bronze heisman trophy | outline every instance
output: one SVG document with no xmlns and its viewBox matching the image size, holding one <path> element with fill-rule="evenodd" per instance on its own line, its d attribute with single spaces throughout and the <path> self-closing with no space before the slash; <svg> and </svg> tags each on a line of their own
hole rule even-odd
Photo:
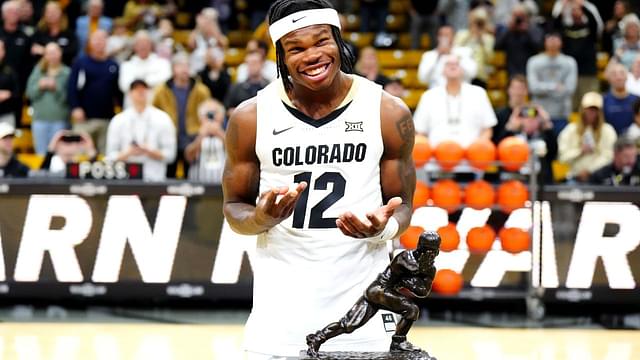
<svg viewBox="0 0 640 360">
<path fill-rule="evenodd" d="M 427 353 L 407 341 L 406 336 L 413 323 L 419 318 L 419 307 L 414 299 L 426 297 L 430 292 L 436 272 L 434 261 L 438 254 L 441 240 L 437 232 L 424 232 L 420 235 L 416 250 L 406 250 L 395 256 L 385 270 L 368 286 L 363 295 L 341 319 L 306 337 L 308 348 L 303 358 L 310 359 L 407 359 L 436 360 Z M 361 327 L 381 309 L 390 311 L 402 315 L 392 339 L 389 353 L 376 353 L 336 352 L 329 353 L 319 352 L 320 346 L 329 339 L 345 333 L 350 333 Z"/>
</svg>

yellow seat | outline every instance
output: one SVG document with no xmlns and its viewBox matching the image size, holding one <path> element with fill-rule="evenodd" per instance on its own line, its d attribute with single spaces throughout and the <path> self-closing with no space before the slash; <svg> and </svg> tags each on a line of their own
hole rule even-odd
<svg viewBox="0 0 640 360">
<path fill-rule="evenodd" d="M 555 159 L 552 163 L 552 169 L 554 181 L 559 182 L 565 180 L 569 172 L 570 168 L 570 166 Z"/>
<path fill-rule="evenodd" d="M 608 64 L 610 59 L 609 56 L 610 55 L 606 52 L 598 52 L 597 55 L 597 68 L 600 70 L 604 70 Z"/>
<path fill-rule="evenodd" d="M 25 105 L 22 109 L 22 113 L 21 122 L 22 125 L 31 125 L 33 118 L 32 120 L 33 112 L 33 108 Z"/>
<path fill-rule="evenodd" d="M 33 146 L 33 140 L 31 130 L 26 128 L 19 128 L 16 132 L 14 139 L 14 150 L 17 152 L 33 152 L 34 147 Z"/>
<path fill-rule="evenodd" d="M 417 69 L 419 66 L 421 60 L 424 53 L 424 51 L 420 50 L 406 50 L 404 56 L 405 56 L 406 66 L 409 68 L 413 68 Z"/>
<path fill-rule="evenodd" d="M 508 84 L 508 74 L 506 70 L 498 70 L 498 71 L 490 75 L 487 84 L 488 89 L 493 89 L 502 90 L 506 89 L 506 88 Z"/>
<path fill-rule="evenodd" d="M 243 31 L 240 30 L 236 31 L 230 31 L 227 36 L 229 43 L 229 47 L 239 47 L 244 48 L 247 42 L 252 38 L 253 34 L 251 31 Z"/>
<path fill-rule="evenodd" d="M 354 14 L 350 14 L 346 16 L 346 24 L 345 29 L 341 29 L 346 32 L 353 31 L 357 31 L 360 29 L 361 21 L 359 16 Z"/>
<path fill-rule="evenodd" d="M 352 32 L 348 33 L 349 32 L 345 33 L 345 38 L 352 42 L 356 47 L 361 48 L 372 45 L 374 34 L 372 33 Z"/>
<path fill-rule="evenodd" d="M 390 14 L 404 14 L 408 12 L 408 3 L 404 1 L 390 1 L 389 4 L 389 9 L 388 9 Z"/>
<path fill-rule="evenodd" d="M 404 51 L 400 50 L 377 50 L 378 60 L 380 68 L 403 68 L 406 64 L 405 55 Z"/>
<path fill-rule="evenodd" d="M 496 69 L 500 69 L 505 68 L 506 64 L 506 53 L 503 51 L 495 51 L 493 56 L 490 60 L 490 65 L 494 66 Z"/>
<path fill-rule="evenodd" d="M 185 47 L 187 46 L 189 37 L 191 32 L 190 30 L 175 30 L 172 35 L 173 40 L 178 44 L 180 44 Z"/>
<path fill-rule="evenodd" d="M 397 32 L 406 31 L 408 24 L 407 16 L 404 14 L 389 14 L 386 18 L 386 30 L 390 32 Z"/>
<path fill-rule="evenodd" d="M 424 90 L 412 89 L 414 90 L 408 90 L 407 93 L 403 98 L 403 99 L 406 104 L 412 111 L 416 108 L 421 97 L 424 92 Z"/>
<path fill-rule="evenodd" d="M 404 32 L 399 34 L 398 40 L 397 47 L 401 49 L 411 49 L 412 47 L 411 37 L 410 33 Z M 419 48 L 425 50 L 429 48 L 430 42 L 430 37 L 426 33 L 421 35 L 420 41 Z"/>
<path fill-rule="evenodd" d="M 40 169 L 40 167 L 44 159 L 44 157 L 40 155 L 32 153 L 19 153 L 21 154 L 17 154 L 17 160 L 29 167 L 30 169 L 35 170 Z"/>
<path fill-rule="evenodd" d="M 239 65 L 244 62 L 245 53 L 245 49 L 243 48 L 230 48 L 225 51 L 225 62 L 227 66 L 234 67 Z"/>
<path fill-rule="evenodd" d="M 573 112 L 569 114 L 568 121 L 571 123 L 577 122 L 580 118 L 580 113 L 578 112 Z"/>
<path fill-rule="evenodd" d="M 506 106 L 507 102 L 507 98 L 506 93 L 504 90 L 489 90 L 488 93 L 489 98 L 493 107 L 496 108 L 500 108 Z"/>
<path fill-rule="evenodd" d="M 406 88 L 411 89 L 416 89 L 424 91 L 426 88 L 425 84 L 420 83 L 417 77 L 417 70 L 413 69 L 384 69 L 382 72 L 386 77 L 399 79 Z"/>
</svg>

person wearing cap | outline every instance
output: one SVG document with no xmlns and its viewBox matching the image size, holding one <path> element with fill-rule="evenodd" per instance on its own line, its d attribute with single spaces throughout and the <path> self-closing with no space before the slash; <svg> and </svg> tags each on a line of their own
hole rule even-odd
<svg viewBox="0 0 640 360">
<path fill-rule="evenodd" d="M 401 100 L 386 93 L 380 85 L 354 74 L 350 56 L 342 38 L 338 14 L 327 0 L 277 0 L 270 7 L 268 17 L 270 35 L 276 49 L 279 78 L 270 83 L 254 97 L 240 104 L 231 115 L 226 131 L 225 142 L 227 158 L 223 175 L 223 211 L 228 224 L 236 233 L 258 236 L 257 247 L 251 250 L 254 280 L 253 307 L 245 328 L 245 346 L 248 360 L 297 358 L 306 346 L 305 336 L 335 319 L 336 314 L 342 314 L 389 263 L 387 241 L 395 238 L 409 226 L 415 182 L 415 168 L 411 157 L 415 133 L 410 111 Z M 392 343 L 406 351 L 413 348 L 406 338 L 410 322 L 400 321 L 393 336 L 385 331 L 383 316 L 377 315 L 359 330 L 326 343 L 326 350 L 357 351 L 388 351 Z M 386 310 L 384 317 L 394 316 Z"/>
<path fill-rule="evenodd" d="M 558 140 L 558 160 L 569 165 L 568 180 L 574 180 L 580 182 L 586 182 L 594 171 L 609 163 L 613 157 L 613 147 L 617 137 L 615 129 L 609 124 L 605 122 L 603 112 L 603 98 L 598 92 L 587 92 L 582 99 L 580 116 L 578 120 L 567 125 L 560 134 Z"/>
<path fill-rule="evenodd" d="M 545 36 L 544 45 L 544 52 L 534 56 L 528 60 L 526 74 L 532 101 L 542 106 L 550 115 L 554 125 L 554 131 L 557 135 L 566 125 L 568 117 L 572 110 L 572 97 L 576 89 L 578 72 L 576 60 L 562 53 L 562 39 L 559 33 L 551 32 Z"/>
<path fill-rule="evenodd" d="M 176 154 L 176 130 L 172 120 L 167 113 L 147 104 L 149 86 L 144 80 L 136 79 L 130 85 L 129 96 L 131 100 L 132 106 L 115 116 L 109 124 L 107 134 L 106 159 L 138 163 L 142 163 L 143 179 L 149 181 L 162 181 L 166 179 L 167 165 L 174 161 Z"/>
<path fill-rule="evenodd" d="M 13 151 L 13 142 L 15 134 L 15 128 L 11 124 L 4 122 L 0 122 L 0 178 L 23 178 L 28 176 L 29 172 L 29 168 L 25 165 L 16 159 L 16 157 Z"/>
</svg>

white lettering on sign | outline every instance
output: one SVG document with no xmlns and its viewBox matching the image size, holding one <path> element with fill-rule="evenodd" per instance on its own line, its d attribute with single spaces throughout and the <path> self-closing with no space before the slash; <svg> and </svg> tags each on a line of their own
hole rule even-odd
<svg viewBox="0 0 640 360">
<path fill-rule="evenodd" d="M 250 261 L 255 253 L 257 239 L 257 235 L 242 235 L 234 232 L 224 218 L 221 230 L 218 246 L 211 278 L 211 283 L 226 284 L 233 284 L 238 282 L 240 272 L 244 253 L 248 254 Z"/>
<path fill-rule="evenodd" d="M 636 286 L 627 257 L 628 253 L 636 249 L 640 243 L 640 236 L 638 236 L 637 227 L 640 222 L 640 210 L 632 203 L 587 202 L 584 206 L 577 233 L 576 240 L 568 272 L 566 286 L 570 288 L 589 288 L 592 284 L 597 259 L 601 258 L 611 289 L 632 289 Z M 613 236 L 605 236 L 604 232 L 606 224 L 616 224 L 620 230 Z"/>
<path fill-rule="evenodd" d="M 186 206 L 186 198 L 182 196 L 165 196 L 161 197 L 153 230 L 151 229 L 140 200 L 137 196 L 112 196 L 109 200 L 91 281 L 112 283 L 118 281 L 125 249 L 128 242 L 144 283 L 165 283 L 169 281 L 175 258 L 175 255 Z"/>
<path fill-rule="evenodd" d="M 84 241 L 88 235 L 92 225 L 92 215 L 90 207 L 85 200 L 75 195 L 32 195 L 29 202 L 21 240 L 16 262 L 14 277 L 14 281 L 34 282 L 39 280 L 44 254 L 48 250 L 57 280 L 63 282 L 82 282 L 83 278 L 74 247 Z M 64 218 L 64 226 L 59 229 L 51 229 L 51 222 L 54 217 Z"/>
</svg>

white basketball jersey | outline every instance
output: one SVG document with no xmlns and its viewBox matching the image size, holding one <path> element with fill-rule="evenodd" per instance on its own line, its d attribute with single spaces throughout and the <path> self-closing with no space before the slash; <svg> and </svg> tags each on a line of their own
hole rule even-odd
<svg viewBox="0 0 640 360">
<path fill-rule="evenodd" d="M 382 204 L 379 164 L 383 153 L 380 118 L 381 87 L 361 77 L 353 76 L 354 96 L 349 103 L 320 120 L 311 119 L 282 101 L 282 83 L 277 79 L 257 94 L 257 118 L 256 153 L 260 162 L 260 192 L 279 186 L 294 187 L 299 181 L 306 181 L 309 185 L 300 198 L 292 216 L 258 237 L 256 256 L 252 261 L 254 280 L 253 308 L 246 326 L 245 346 L 248 351 L 284 356 L 298 356 L 300 351 L 306 349 L 305 337 L 342 317 L 363 294 L 364 290 L 390 262 L 386 244 L 344 236 L 336 227 L 335 220 L 340 214 L 349 211 L 364 219 L 365 213 L 379 208 Z M 396 327 L 381 310 L 364 326 L 353 333 L 329 340 L 321 349 L 326 350 L 341 350 L 388 351 L 390 332 Z"/>
</svg>

